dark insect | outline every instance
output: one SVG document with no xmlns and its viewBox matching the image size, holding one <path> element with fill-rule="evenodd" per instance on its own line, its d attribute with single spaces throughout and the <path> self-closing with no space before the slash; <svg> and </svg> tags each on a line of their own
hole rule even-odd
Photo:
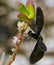
<svg viewBox="0 0 54 65">
<path fill-rule="evenodd" d="M 32 33 L 32 31 L 29 31 L 28 34 L 29 35 L 35 39 L 37 40 L 37 42 L 34 49 L 31 54 L 30 57 L 30 63 L 32 63 L 32 64 L 38 61 L 42 58 L 44 54 L 47 49 L 44 43 L 43 44 L 43 39 L 41 35 L 40 34 L 41 31 L 44 23 L 44 18 L 43 13 L 40 7 L 37 7 L 36 18 L 36 29 L 35 33 Z"/>
</svg>

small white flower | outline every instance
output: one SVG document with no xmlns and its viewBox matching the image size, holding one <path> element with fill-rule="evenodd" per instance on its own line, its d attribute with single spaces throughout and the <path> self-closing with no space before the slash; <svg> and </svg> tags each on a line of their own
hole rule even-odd
<svg viewBox="0 0 54 65">
<path fill-rule="evenodd" d="M 20 22 L 20 20 L 17 24 L 19 32 L 20 31 L 25 30 L 27 26 L 28 25 L 24 22 Z"/>
</svg>

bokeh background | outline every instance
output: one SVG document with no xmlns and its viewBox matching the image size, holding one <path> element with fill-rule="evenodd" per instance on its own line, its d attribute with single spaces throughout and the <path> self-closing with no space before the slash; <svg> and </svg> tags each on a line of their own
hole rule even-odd
<svg viewBox="0 0 54 65">
<path fill-rule="evenodd" d="M 1 35 L 0 33 L 0 41 L 2 40 L 2 42 L 0 42 L 0 60 L 0 65 L 6 65 L 7 62 L 10 55 L 11 55 L 11 51 L 9 51 L 11 48 L 15 46 L 15 45 L 12 40 L 14 35 L 18 34 L 17 33 L 17 28 L 16 24 L 18 19 L 17 17 L 18 11 L 17 10 L 19 1 L 20 2 L 21 2 L 25 4 L 26 2 L 26 0 L 0 0 L 0 27 L 2 23 L 2 25 L 6 25 L 8 28 L 10 33 L 10 37 L 9 38 Z M 43 9 L 44 17 L 44 26 L 41 32 L 41 34 L 44 40 L 44 44 L 45 43 L 47 47 L 47 51 L 44 56 L 41 60 L 34 64 L 32 65 L 54 65 L 54 0 L 33 0 L 34 2 L 35 8 L 39 7 L 37 6 L 41 7 L 42 11 Z M 29 57 L 36 43 L 36 39 L 35 41 L 32 37 L 31 39 L 27 34 L 25 38 L 25 40 L 24 38 L 22 45 L 21 43 L 20 48 L 15 60 L 11 65 L 31 65 L 29 61 Z M 31 29 L 29 26 L 28 29 L 26 30 L 26 34 L 29 30 L 30 29 Z M 0 31 L 1 33 L 1 29 Z M 5 42 L 4 40 L 5 38 Z"/>
</svg>

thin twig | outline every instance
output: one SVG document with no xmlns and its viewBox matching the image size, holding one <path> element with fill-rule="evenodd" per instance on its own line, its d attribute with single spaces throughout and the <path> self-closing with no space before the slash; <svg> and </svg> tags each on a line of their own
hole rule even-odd
<svg viewBox="0 0 54 65">
<path fill-rule="evenodd" d="M 7 64 L 7 65 L 11 65 L 11 64 L 15 59 L 17 53 L 19 49 L 19 47 L 22 41 L 23 33 L 20 32 L 18 35 L 18 38 L 20 38 L 20 40 L 18 40 L 18 42 L 16 44 L 15 50 L 11 56 Z M 20 37 L 21 35 L 21 38 Z"/>
<path fill-rule="evenodd" d="M 7 64 L 7 65 L 11 65 L 11 64 L 15 59 L 18 49 L 19 49 L 19 45 L 16 45 L 15 52 L 14 51 Z"/>
<path fill-rule="evenodd" d="M 11 65 L 11 64 L 15 59 L 17 53 L 19 49 L 19 46 L 21 43 L 22 42 L 24 33 L 28 26 L 28 25 L 23 22 L 24 23 L 20 22 L 18 24 L 19 27 L 18 28 L 19 33 L 18 34 L 18 42 L 16 44 L 15 53 L 14 51 L 12 55 L 11 56 L 11 57 L 8 62 L 7 65 Z M 22 25 L 24 26 L 21 26 Z"/>
</svg>

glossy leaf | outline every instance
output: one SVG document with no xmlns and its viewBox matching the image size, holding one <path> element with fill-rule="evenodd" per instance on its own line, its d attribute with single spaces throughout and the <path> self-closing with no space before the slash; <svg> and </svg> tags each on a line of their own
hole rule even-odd
<svg viewBox="0 0 54 65">
<path fill-rule="evenodd" d="M 19 15 L 18 13 L 18 18 L 22 21 L 27 22 L 25 23 L 29 24 L 30 19 L 27 19 L 29 18 L 25 15 L 20 13 Z"/>
<path fill-rule="evenodd" d="M 24 15 L 19 18 L 18 16 L 19 19 L 23 19 L 24 21 L 29 20 L 32 20 L 34 18 L 35 14 L 35 10 L 32 0 L 27 0 L 26 7 L 21 3 L 19 3 L 18 7 L 18 11 L 22 14 Z M 19 13 L 19 15 L 20 15 L 20 14 Z M 25 17 L 25 18 L 24 19 L 24 17 Z M 28 19 L 25 19 L 26 18 Z M 29 22 L 30 22 L 31 21 L 29 21 Z"/>
<path fill-rule="evenodd" d="M 35 15 L 35 8 L 32 0 L 27 0 L 26 7 L 26 8 L 29 13 L 28 18 L 33 19 Z"/>
<path fill-rule="evenodd" d="M 18 6 L 18 10 L 20 13 L 25 15 L 28 16 L 29 14 L 25 6 L 21 3 L 19 3 Z"/>
</svg>

